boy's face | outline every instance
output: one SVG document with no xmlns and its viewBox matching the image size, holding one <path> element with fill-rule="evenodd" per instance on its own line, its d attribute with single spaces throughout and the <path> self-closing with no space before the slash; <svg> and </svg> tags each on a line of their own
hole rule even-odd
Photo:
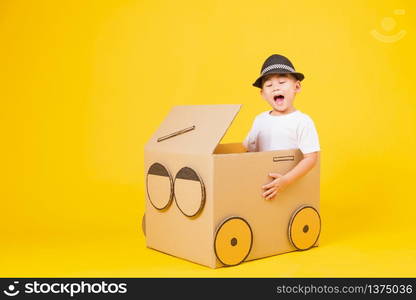
<svg viewBox="0 0 416 300">
<path fill-rule="evenodd" d="M 295 110 L 293 106 L 293 103 L 296 93 L 300 92 L 301 88 L 300 81 L 296 79 L 293 75 L 287 74 L 273 74 L 266 77 L 263 81 L 263 86 L 260 92 L 262 96 L 271 106 L 275 112 L 280 114 L 289 113 Z"/>
</svg>

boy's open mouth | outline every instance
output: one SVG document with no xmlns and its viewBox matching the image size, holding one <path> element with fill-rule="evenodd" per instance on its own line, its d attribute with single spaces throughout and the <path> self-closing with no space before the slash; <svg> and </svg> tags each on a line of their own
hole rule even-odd
<svg viewBox="0 0 416 300">
<path fill-rule="evenodd" d="M 284 100 L 284 96 L 282 95 L 275 95 L 274 97 L 274 101 L 277 102 L 282 102 Z"/>
</svg>

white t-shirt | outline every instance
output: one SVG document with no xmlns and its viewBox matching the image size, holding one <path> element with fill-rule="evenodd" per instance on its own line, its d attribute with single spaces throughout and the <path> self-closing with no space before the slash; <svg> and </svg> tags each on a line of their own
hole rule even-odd
<svg viewBox="0 0 416 300">
<path fill-rule="evenodd" d="M 247 150 L 251 152 L 277 150 L 300 149 L 303 154 L 305 154 L 320 151 L 320 147 L 318 135 L 312 119 L 307 115 L 297 110 L 288 114 L 278 116 L 270 115 L 270 111 L 264 112 L 256 116 L 251 129 L 243 143 Z"/>
</svg>

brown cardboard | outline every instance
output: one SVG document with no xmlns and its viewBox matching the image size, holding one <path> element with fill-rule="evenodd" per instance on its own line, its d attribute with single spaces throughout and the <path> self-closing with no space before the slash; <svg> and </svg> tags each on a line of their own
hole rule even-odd
<svg viewBox="0 0 416 300">
<path fill-rule="evenodd" d="M 241 105 L 194 105 L 190 106 L 174 106 L 159 128 L 146 145 L 145 148 L 148 152 L 153 151 L 175 153 L 189 153 L 212 154 L 215 148 L 222 138 L 234 118 L 240 109 Z M 180 134 L 169 138 L 169 136 L 176 133 Z M 166 138 L 159 142 L 160 138 Z"/>
<path fill-rule="evenodd" d="M 145 147 L 146 211 L 146 241 L 148 247 L 213 268 L 237 264 L 241 262 L 297 250 L 303 250 L 317 245 L 320 231 L 319 204 L 319 161 L 310 172 L 291 185 L 277 197 L 271 200 L 263 200 L 261 186 L 271 181 L 269 172 L 285 174 L 301 160 L 302 154 L 298 149 L 277 151 L 257 152 L 247 152 L 241 143 L 218 144 L 241 107 L 240 105 L 194 105 L 174 107 Z M 156 163 L 164 167 L 169 175 L 162 168 L 150 169 Z"/>
</svg>

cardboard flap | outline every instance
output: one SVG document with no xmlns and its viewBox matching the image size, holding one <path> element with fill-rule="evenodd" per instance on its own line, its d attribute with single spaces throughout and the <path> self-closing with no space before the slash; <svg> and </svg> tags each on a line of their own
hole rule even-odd
<svg viewBox="0 0 416 300">
<path fill-rule="evenodd" d="M 199 153 L 212 154 L 240 109 L 241 104 L 227 104 L 223 105 L 192 105 L 174 106 L 159 128 L 146 145 L 145 149 L 149 151 L 156 151 L 180 153 Z"/>
</svg>

